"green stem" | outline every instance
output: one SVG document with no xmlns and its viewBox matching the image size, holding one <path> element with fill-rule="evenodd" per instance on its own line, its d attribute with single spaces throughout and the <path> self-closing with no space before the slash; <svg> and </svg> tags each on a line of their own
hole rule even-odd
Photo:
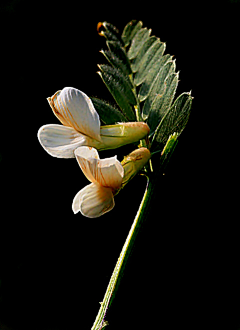
<svg viewBox="0 0 240 330">
<path fill-rule="evenodd" d="M 136 115 L 136 118 L 138 122 L 143 122 L 143 119 L 141 114 L 141 110 L 139 98 L 138 99 L 136 87 L 133 81 L 133 77 L 131 76 L 130 78 L 132 82 L 133 86 L 133 90 L 132 90 L 136 98 L 137 103 L 134 107 Z M 141 140 L 140 141 L 140 146 L 143 147 L 147 147 L 147 144 L 145 139 Z"/>
<path fill-rule="evenodd" d="M 116 289 L 118 279 L 122 276 L 119 276 L 122 272 L 126 264 L 126 262 L 129 256 L 141 224 L 148 214 L 149 208 L 151 202 L 151 198 L 153 194 L 154 188 L 156 185 L 156 180 L 149 180 L 148 178 L 147 186 L 140 206 L 133 223 L 119 257 L 115 267 L 108 286 L 105 295 L 97 316 L 91 330 L 101 330 L 108 323 L 104 320 L 107 310 L 111 303 L 111 297 L 113 300 L 113 294 L 115 294 L 114 290 Z"/>
<path fill-rule="evenodd" d="M 134 107 L 136 115 L 136 118 L 138 122 L 142 122 L 143 120 L 141 115 L 141 111 L 139 99 L 137 95 L 136 85 L 134 83 L 133 74 L 132 74 L 130 75 L 129 76 L 130 80 L 132 84 L 133 88 L 132 90 L 136 98 L 137 103 Z"/>
</svg>

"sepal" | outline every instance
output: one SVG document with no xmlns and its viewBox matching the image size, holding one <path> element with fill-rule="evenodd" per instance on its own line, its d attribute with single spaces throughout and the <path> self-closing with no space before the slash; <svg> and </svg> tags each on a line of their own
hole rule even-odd
<svg viewBox="0 0 240 330">
<path fill-rule="evenodd" d="M 149 149 L 148 149 L 144 147 L 137 149 L 130 153 L 128 156 L 124 157 L 123 161 L 121 163 L 124 169 L 124 176 L 122 184 L 122 188 L 141 170 L 142 170 L 149 160 L 151 156 Z"/>
</svg>

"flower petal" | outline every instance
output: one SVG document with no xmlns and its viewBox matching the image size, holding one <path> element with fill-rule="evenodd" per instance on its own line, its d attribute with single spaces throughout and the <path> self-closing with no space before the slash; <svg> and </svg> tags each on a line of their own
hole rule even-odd
<svg viewBox="0 0 240 330">
<path fill-rule="evenodd" d="M 84 174 L 88 179 L 90 181 L 96 183 L 96 175 L 95 175 L 97 167 L 97 161 L 99 160 L 99 156 L 97 150 L 94 148 L 84 146 L 86 147 L 81 147 L 76 149 L 75 152 L 74 152 L 79 165 L 81 168 Z"/>
<path fill-rule="evenodd" d="M 103 187 L 97 184 L 91 183 L 93 184 L 88 185 L 77 193 L 73 201 L 72 207 L 74 214 L 78 213 L 80 211 L 82 215 L 91 218 L 95 218 L 100 216 L 113 209 L 114 205 L 115 205 L 113 195 L 111 189 Z"/>
<path fill-rule="evenodd" d="M 45 125 L 40 128 L 38 132 L 38 138 L 40 143 L 47 152 L 51 155 L 55 157 L 62 158 L 74 158 L 74 150 L 79 147 L 87 144 L 87 137 L 79 133 L 71 127 L 67 127 L 62 125 L 53 125 Z"/>
<path fill-rule="evenodd" d="M 52 97 L 48 98 L 48 101 L 54 113 L 63 125 L 74 128 L 78 132 L 85 134 L 97 140 L 101 140 L 100 135 L 100 119 L 98 114 L 94 107 L 92 102 L 90 98 L 85 94 L 79 90 L 71 87 L 67 87 L 62 90 L 55 93 Z"/>
<path fill-rule="evenodd" d="M 80 147 L 75 150 L 75 155 L 80 166 L 86 177 L 92 182 L 96 182 L 102 186 L 112 188 L 112 190 L 118 189 L 121 185 L 123 178 L 124 174 L 124 170 L 120 162 L 118 161 L 116 156 L 100 160 L 96 149 L 88 147 Z"/>
<path fill-rule="evenodd" d="M 122 183 L 123 178 L 124 174 L 124 170 L 121 164 L 117 159 L 117 155 L 116 157 L 107 158 L 99 160 L 97 166 L 96 177 L 96 181 L 101 185 L 105 187 L 111 187 L 113 191 L 119 189 Z"/>
</svg>

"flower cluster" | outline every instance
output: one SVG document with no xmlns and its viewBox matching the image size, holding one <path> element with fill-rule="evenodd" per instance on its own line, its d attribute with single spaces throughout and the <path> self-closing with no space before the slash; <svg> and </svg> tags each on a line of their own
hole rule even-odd
<svg viewBox="0 0 240 330">
<path fill-rule="evenodd" d="M 92 218 L 98 217 L 111 210 L 115 206 L 114 197 L 119 191 L 137 172 L 143 168 L 150 158 L 150 151 L 146 148 L 139 148 L 123 159 L 122 163 L 117 160 L 117 156 L 103 159 L 99 158 L 98 150 L 114 149 L 127 144 L 136 142 L 146 137 L 149 132 L 149 128 L 147 124 L 143 122 L 134 122 L 120 123 L 113 125 L 100 126 L 100 118 L 90 98 L 78 89 L 67 87 L 62 90 L 57 92 L 51 97 L 47 99 L 54 113 L 62 125 L 51 124 L 42 126 L 38 132 L 38 138 L 41 145 L 50 155 L 60 158 L 76 158 L 79 165 L 82 171 L 91 183 L 77 193 L 73 201 L 72 208 L 74 213 L 80 212 L 85 216 Z"/>
</svg>

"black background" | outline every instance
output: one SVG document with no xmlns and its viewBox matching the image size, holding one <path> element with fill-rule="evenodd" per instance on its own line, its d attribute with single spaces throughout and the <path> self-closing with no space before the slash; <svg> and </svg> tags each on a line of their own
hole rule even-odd
<svg viewBox="0 0 240 330">
<path fill-rule="evenodd" d="M 109 322 L 109 329 L 215 329 L 226 322 L 226 329 L 239 329 L 239 240 L 237 203 L 239 179 L 236 168 L 238 163 L 238 105 L 239 19 L 240 9 L 238 1 L 208 2 L 148 1 L 144 3 L 127 1 L 107 2 L 52 1 L 42 2 L 17 0 L 1 2 L 1 49 L 0 190 L 1 194 L 0 225 L 0 329 L 34 329 L 38 330 L 90 329 L 96 316 L 110 277 L 143 195 L 146 183 L 143 177 L 136 178 L 115 198 L 116 206 L 111 212 L 98 219 L 89 219 L 72 212 L 71 205 L 75 194 L 88 183 L 74 159 L 69 160 L 53 158 L 44 151 L 37 140 L 37 131 L 43 124 L 58 123 L 45 99 L 66 86 L 78 88 L 88 95 L 111 100 L 110 95 L 97 74 L 97 64 L 105 63 L 104 56 L 98 52 L 105 47 L 105 40 L 97 34 L 96 26 L 99 21 L 109 21 L 121 30 L 132 19 L 143 20 L 143 26 L 153 29 L 151 33 L 167 43 L 166 52 L 175 56 L 180 79 L 177 95 L 192 90 L 193 108 L 189 123 L 181 137 L 169 167 L 161 181 L 155 203 L 138 237 L 116 297 L 106 318 Z M 102 158 L 117 154 L 120 159 L 130 149 L 102 152 Z"/>
</svg>

